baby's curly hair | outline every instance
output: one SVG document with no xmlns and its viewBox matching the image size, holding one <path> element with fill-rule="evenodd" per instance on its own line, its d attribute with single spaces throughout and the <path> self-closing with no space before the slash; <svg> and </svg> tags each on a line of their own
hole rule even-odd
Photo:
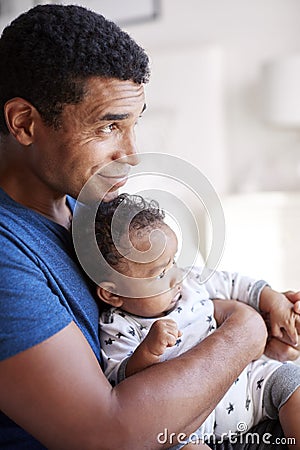
<svg viewBox="0 0 300 450">
<path fill-rule="evenodd" d="M 115 266 L 119 265 L 123 257 L 117 250 L 116 245 L 121 246 L 121 240 L 125 233 L 129 231 L 129 235 L 135 233 L 144 232 L 157 226 L 164 225 L 165 212 L 160 209 L 158 202 L 154 200 L 147 200 L 139 195 L 130 195 L 125 193 L 120 195 L 110 202 L 101 202 L 98 209 L 95 220 L 95 234 L 98 247 L 104 259 L 108 262 L 110 266 Z M 129 224 L 128 225 L 129 218 L 132 218 Z"/>
<path fill-rule="evenodd" d="M 0 42 L 0 133 L 8 135 L 8 131 L 4 116 L 4 105 L 10 98 L 21 97 L 33 104 L 37 109 L 46 125 L 58 128 L 60 124 L 60 115 L 65 104 L 80 103 L 85 93 L 85 83 L 88 78 L 94 76 L 124 80 L 130 80 L 139 84 L 147 82 L 149 77 L 149 62 L 148 57 L 142 48 L 125 32 L 120 29 L 117 25 L 98 14 L 83 7 L 72 5 L 39 5 L 22 14 L 4 29 Z"/>
</svg>

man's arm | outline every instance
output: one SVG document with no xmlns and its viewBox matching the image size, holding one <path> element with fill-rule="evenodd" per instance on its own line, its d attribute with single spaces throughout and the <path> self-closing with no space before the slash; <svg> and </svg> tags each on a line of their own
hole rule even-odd
<svg viewBox="0 0 300 450">
<path fill-rule="evenodd" d="M 161 448 L 156 436 L 166 428 L 170 432 L 190 434 L 205 420 L 238 375 L 249 362 L 261 354 L 265 345 L 266 333 L 264 322 L 256 312 L 235 301 L 236 307 L 224 317 L 224 321 L 218 330 L 192 349 L 179 357 L 150 367 L 128 378 L 113 389 L 106 380 L 87 342 L 75 324 L 71 324 L 44 342 L 1 362 L 0 367 L 0 409 L 50 449 L 79 450 L 118 448 L 134 450 L 144 447 Z"/>
</svg>

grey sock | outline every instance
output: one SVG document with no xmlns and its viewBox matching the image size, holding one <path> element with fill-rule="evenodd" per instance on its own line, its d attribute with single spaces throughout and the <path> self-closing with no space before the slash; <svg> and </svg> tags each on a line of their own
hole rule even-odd
<svg viewBox="0 0 300 450">
<path fill-rule="evenodd" d="M 263 398 L 265 410 L 268 417 L 275 420 L 278 416 L 278 412 L 281 407 L 290 397 L 300 385 L 300 366 L 290 363 L 285 363 L 277 369 L 270 377 L 267 382 L 265 386 L 264 396 Z"/>
</svg>

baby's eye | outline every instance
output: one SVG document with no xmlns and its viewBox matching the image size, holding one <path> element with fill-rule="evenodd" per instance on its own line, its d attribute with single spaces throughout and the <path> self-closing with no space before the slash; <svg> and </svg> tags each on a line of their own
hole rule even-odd
<svg viewBox="0 0 300 450">
<path fill-rule="evenodd" d="M 156 275 L 156 279 L 161 279 L 165 276 L 166 272 L 166 271 L 170 269 L 170 266 L 176 265 L 176 259 L 174 258 L 169 264 L 167 268 L 165 268 L 157 277 Z"/>
<path fill-rule="evenodd" d="M 165 270 L 159 274 L 156 278 L 158 279 L 162 279 L 165 275 L 166 271 Z"/>
</svg>

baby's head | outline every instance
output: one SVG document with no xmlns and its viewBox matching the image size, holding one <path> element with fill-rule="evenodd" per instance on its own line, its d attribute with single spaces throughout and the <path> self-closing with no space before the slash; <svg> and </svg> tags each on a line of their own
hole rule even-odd
<svg viewBox="0 0 300 450">
<path fill-rule="evenodd" d="M 122 194 L 110 202 L 100 204 L 96 217 L 95 227 L 97 244 L 102 255 L 107 264 L 102 268 L 103 280 L 97 288 L 97 293 L 101 300 L 111 305 L 122 309 L 133 314 L 145 317 L 157 317 L 174 308 L 180 296 L 180 288 L 181 272 L 176 266 L 174 258 L 177 251 L 178 242 L 175 233 L 164 221 L 164 213 L 159 207 L 158 203 L 154 200 L 148 201 L 140 196 L 134 195 Z"/>
</svg>

